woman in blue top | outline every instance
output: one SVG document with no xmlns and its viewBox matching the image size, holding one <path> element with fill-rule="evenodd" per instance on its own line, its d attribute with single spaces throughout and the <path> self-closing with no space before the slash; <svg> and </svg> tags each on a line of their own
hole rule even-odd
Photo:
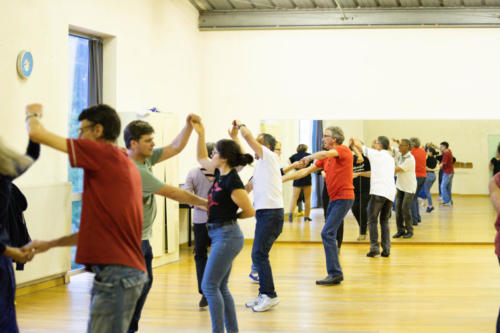
<svg viewBox="0 0 500 333">
<path fill-rule="evenodd" d="M 223 333 L 225 324 L 228 333 L 239 332 L 234 302 L 228 287 L 228 280 L 234 259 L 242 249 L 244 241 L 243 235 L 237 223 L 237 218 L 248 218 L 255 215 L 254 209 L 242 182 L 235 168 L 249 164 L 254 160 L 250 154 L 243 154 L 239 145 L 233 140 L 225 139 L 218 141 L 212 155 L 212 159 L 208 158 L 205 140 L 204 128 L 202 124 L 192 122 L 193 127 L 198 134 L 197 158 L 202 167 L 215 176 L 214 182 L 208 194 L 208 234 L 211 240 L 211 249 L 202 280 L 202 291 L 208 302 L 212 323 L 212 333 Z M 237 213 L 238 207 L 242 210 Z"/>
</svg>

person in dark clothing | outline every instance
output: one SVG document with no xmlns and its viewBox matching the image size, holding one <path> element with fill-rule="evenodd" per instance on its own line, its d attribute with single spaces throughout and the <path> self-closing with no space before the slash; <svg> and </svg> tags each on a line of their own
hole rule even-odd
<svg viewBox="0 0 500 333">
<path fill-rule="evenodd" d="M 17 199 L 21 193 L 15 186 L 12 181 L 24 173 L 39 155 L 40 149 L 39 145 L 30 141 L 27 150 L 26 155 L 19 155 L 14 152 L 0 143 L 0 314 L 0 332 L 11 333 L 15 333 L 19 332 L 17 324 L 14 301 L 16 288 L 15 277 L 12 265 L 12 259 L 19 264 L 23 264 L 33 259 L 33 253 L 20 247 L 22 244 L 13 245 L 11 234 L 15 236 L 17 235 L 10 224 L 11 207 L 19 203 L 14 202 L 13 197 Z"/>
<path fill-rule="evenodd" d="M 496 154 L 490 161 L 489 167 L 492 172 L 492 175 L 495 176 L 496 174 L 496 173 L 500 172 L 500 141 L 497 147 L 497 151 Z"/>
<path fill-rule="evenodd" d="M 293 222 L 293 212 L 298 199 L 301 192 L 303 192 L 305 205 L 304 214 L 304 222 L 312 221 L 310 218 L 312 181 L 311 174 L 304 177 L 293 181 L 293 190 L 292 199 L 290 205 L 289 218 L 289 222 Z M 299 161 L 303 158 L 310 155 L 307 151 L 308 147 L 304 144 L 299 144 L 297 148 L 297 153 L 293 155 L 289 158 L 290 163 L 294 164 L 292 163 Z M 308 165 L 304 167 L 308 167 Z"/>
<path fill-rule="evenodd" d="M 353 166 L 353 181 L 355 197 L 351 210 L 357 221 L 360 229 L 360 234 L 357 240 L 365 240 L 366 238 L 368 214 L 367 212 L 368 204 L 370 197 L 370 183 L 371 169 L 369 160 L 364 155 L 360 158 L 354 155 Z"/>
</svg>

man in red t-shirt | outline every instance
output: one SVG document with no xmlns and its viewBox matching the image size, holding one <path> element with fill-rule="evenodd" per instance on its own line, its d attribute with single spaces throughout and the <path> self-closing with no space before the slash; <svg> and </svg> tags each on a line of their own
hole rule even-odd
<svg viewBox="0 0 500 333">
<path fill-rule="evenodd" d="M 128 327 L 137 301 L 147 280 L 141 246 L 143 214 L 142 201 L 142 184 L 138 170 L 125 151 L 113 145 L 120 133 L 120 120 L 115 110 L 106 105 L 97 105 L 82 111 L 79 117 L 80 124 L 79 139 L 66 139 L 48 131 L 43 127 L 37 118 L 28 118 L 28 128 L 31 140 L 51 147 L 68 154 L 72 166 L 84 168 L 84 190 L 82 196 L 82 212 L 79 232 L 49 241 L 34 241 L 25 248 L 39 254 L 55 247 L 77 245 L 76 261 L 96 273 L 92 293 L 90 316 L 88 332 L 124 332 Z M 35 113 L 43 107 L 39 103 L 27 106 L 28 114 Z"/>
<path fill-rule="evenodd" d="M 330 127 L 324 130 L 323 139 L 323 145 L 327 150 L 314 153 L 305 157 L 301 160 L 303 167 L 309 164 L 310 161 L 317 159 L 316 163 L 308 167 L 283 177 L 283 182 L 301 178 L 316 171 L 323 169 L 326 174 L 326 184 L 330 200 L 327 211 L 325 225 L 321 233 L 324 246 L 328 276 L 321 280 L 315 282 L 319 285 L 339 285 L 343 279 L 343 275 L 338 256 L 338 251 L 336 237 L 338 229 L 354 202 L 354 188 L 352 180 L 353 176 L 353 155 L 349 148 L 343 145 L 344 137 L 343 130 L 339 127 Z M 356 156 L 361 156 L 361 153 L 355 147 Z"/>
<path fill-rule="evenodd" d="M 415 160 L 415 171 L 417 183 L 417 187 L 416 192 L 410 207 L 413 225 L 418 225 L 421 221 L 421 217 L 419 211 L 418 198 L 418 194 L 423 187 L 427 176 L 427 172 L 426 163 L 427 155 L 424 149 L 420 147 L 420 140 L 415 137 L 410 138 L 411 152 Z"/>
<path fill-rule="evenodd" d="M 489 184 L 490 199 L 497 213 L 497 217 L 495 223 L 495 228 L 497 232 L 495 238 L 495 253 L 497 256 L 500 264 L 500 173 L 497 173 L 491 180 Z M 496 332 L 500 332 L 500 311 L 497 320 L 497 327 Z"/>
<path fill-rule="evenodd" d="M 454 160 L 452 152 L 449 148 L 449 143 L 445 141 L 440 143 L 440 149 L 442 152 L 442 156 L 441 167 L 443 171 L 443 176 L 441 184 L 441 192 L 443 200 L 442 205 L 451 207 L 453 204 L 451 193 L 452 187 L 452 183 L 454 175 L 454 168 L 453 163 L 454 165 L 453 159 Z"/>
</svg>

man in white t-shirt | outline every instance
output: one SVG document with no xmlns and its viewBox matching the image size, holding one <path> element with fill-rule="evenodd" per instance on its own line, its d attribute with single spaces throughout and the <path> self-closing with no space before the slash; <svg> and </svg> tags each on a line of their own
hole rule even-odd
<svg viewBox="0 0 500 333">
<path fill-rule="evenodd" d="M 255 153 L 257 160 L 252 181 L 247 188 L 248 191 L 254 190 L 254 203 L 256 222 L 255 236 L 252 251 L 252 261 L 258 273 L 259 279 L 259 295 L 253 300 L 245 304 L 250 307 L 256 312 L 263 312 L 278 304 L 279 300 L 275 290 L 269 257 L 269 253 L 273 244 L 282 231 L 284 219 L 284 209 L 282 191 L 282 180 L 279 157 L 274 152 L 276 141 L 272 135 L 263 133 L 255 139 L 250 130 L 238 120 L 234 120 L 233 126 L 237 126 L 243 137 Z"/>
<path fill-rule="evenodd" d="M 396 203 L 396 221 L 398 232 L 392 236 L 394 238 L 409 238 L 413 237 L 413 228 L 410 207 L 417 188 L 417 183 L 415 171 L 415 160 L 413 156 L 410 152 L 410 141 L 407 139 L 401 139 L 399 142 L 399 152 L 397 155 L 397 162 L 395 171 L 397 175 L 396 188 L 397 188 Z"/>
<path fill-rule="evenodd" d="M 368 224 L 370 236 L 370 250 L 367 254 L 368 257 L 374 257 L 380 254 L 378 239 L 377 219 L 380 218 L 381 233 L 382 257 L 389 257 L 391 244 L 390 239 L 389 219 L 391 214 L 392 202 L 396 192 L 396 187 L 394 182 L 395 162 L 393 156 L 389 151 L 390 147 L 390 142 L 388 138 L 384 136 L 379 136 L 375 142 L 374 149 L 366 147 L 356 138 L 351 138 L 351 144 L 353 144 L 367 156 L 370 162 L 371 168 L 370 193 L 370 199 L 368 205 Z"/>
</svg>

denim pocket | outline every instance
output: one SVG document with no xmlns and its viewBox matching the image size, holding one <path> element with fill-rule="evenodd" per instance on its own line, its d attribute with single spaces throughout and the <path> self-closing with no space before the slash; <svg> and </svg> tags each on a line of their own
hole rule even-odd
<svg viewBox="0 0 500 333">
<path fill-rule="evenodd" d="M 116 288 L 114 284 L 101 282 L 95 279 L 91 293 L 92 299 L 92 314 L 112 314 L 114 310 L 115 306 L 116 298 Z"/>
</svg>

